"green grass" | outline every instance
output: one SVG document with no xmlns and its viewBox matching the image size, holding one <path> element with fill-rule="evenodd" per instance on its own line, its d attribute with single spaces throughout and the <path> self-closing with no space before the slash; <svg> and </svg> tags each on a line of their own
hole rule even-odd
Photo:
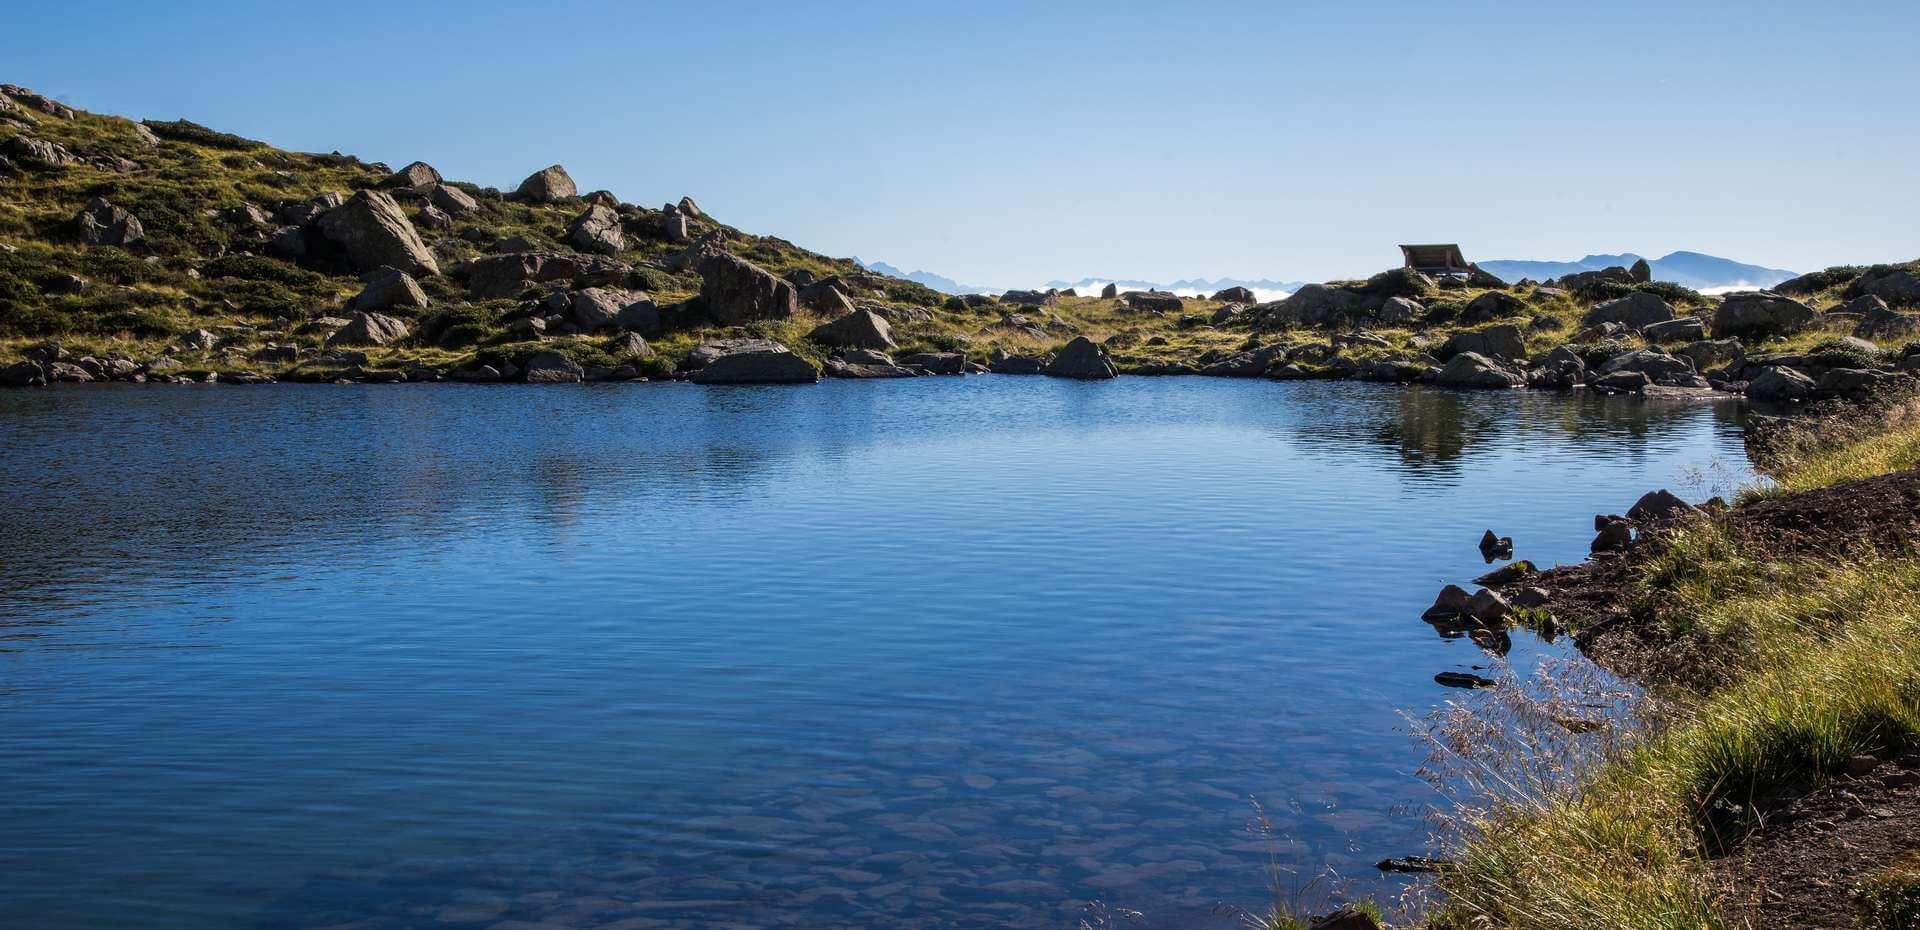
<svg viewBox="0 0 1920 930">
<path fill-rule="evenodd" d="M 1730 904 L 1736 894 L 1709 867 L 1709 860 L 1736 847 L 1754 829 L 1766 802 L 1818 787 L 1854 755 L 1920 746 L 1920 563 L 1907 553 L 1867 552 L 1818 560 L 1772 562 L 1738 543 L 1710 517 L 1677 530 L 1637 572 L 1628 610 L 1676 637 L 1671 653 L 1684 658 L 1683 675 L 1657 683 L 1645 717 L 1591 764 L 1569 757 L 1568 768 L 1547 778 L 1516 766 L 1477 781 L 1488 793 L 1461 813 L 1462 829 L 1445 852 L 1452 864 L 1436 882 L 1443 900 L 1428 917 L 1432 928 L 1711 928 L 1745 926 Z M 1911 467 L 1920 451 L 1915 426 L 1890 413 L 1841 440 L 1772 460 L 1774 480 L 1794 491 Z M 1872 906 L 1898 915 L 1902 893 L 1891 884 Z M 1843 427 L 1830 423 L 1805 428 L 1830 433 Z"/>
<path fill-rule="evenodd" d="M 1855 894 L 1855 914 L 1863 930 L 1920 930 L 1920 854 L 1912 854 L 1881 869 L 1861 883 Z"/>
</svg>

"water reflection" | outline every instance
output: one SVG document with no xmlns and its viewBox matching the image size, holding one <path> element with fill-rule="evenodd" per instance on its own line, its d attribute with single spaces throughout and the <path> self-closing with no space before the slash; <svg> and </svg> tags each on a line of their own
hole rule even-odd
<svg viewBox="0 0 1920 930">
<path fill-rule="evenodd" d="M 401 386 L 56 390 L 0 392 L 0 511 L 26 553 L 0 569 L 0 924 L 26 926 L 244 927 L 1069 926 L 1090 897 L 1147 911 L 1147 926 L 1202 926 L 1218 901 L 1258 905 L 1270 855 L 1371 880 L 1370 862 L 1418 847 L 1425 824 L 1392 812 L 1427 800 L 1399 714 L 1443 699 L 1433 673 L 1484 667 L 1489 649 L 1524 667 L 1549 652 L 1532 638 L 1442 640 L 1416 618 L 1440 585 L 1484 572 L 1473 543 L 1491 525 L 1543 566 L 1583 555 L 1589 514 L 1738 449 L 1736 410 L 1569 396 L 1161 378 L 1096 384 L 992 377 L 729 391 L 666 384 L 561 388 Z M 1277 819 L 1275 840 L 1248 833 L 1255 799 Z"/>
</svg>

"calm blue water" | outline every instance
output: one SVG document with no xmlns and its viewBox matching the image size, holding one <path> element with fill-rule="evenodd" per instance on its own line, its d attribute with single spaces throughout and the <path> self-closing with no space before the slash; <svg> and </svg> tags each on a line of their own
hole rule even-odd
<svg viewBox="0 0 1920 930">
<path fill-rule="evenodd" d="M 1424 753 L 1400 721 L 1452 696 L 1432 674 L 1489 663 L 1469 641 L 1442 639 L 1417 618 L 1439 585 L 1484 571 L 1474 543 L 1487 526 L 1517 538 L 1520 556 L 1546 563 L 1583 558 L 1594 511 L 1620 511 L 1639 494 L 1715 462 L 1740 463 L 1737 409 L 1530 393 L 1453 393 L 1363 385 L 1134 378 L 1099 384 L 987 376 L 779 388 L 434 386 L 110 387 L 0 392 L 0 520 L 11 540 L 0 569 L 0 927 L 71 928 L 1070 927 L 1090 898 L 1145 911 L 1148 926 L 1198 926 L 1220 902 L 1260 907 L 1269 859 L 1375 882 L 1371 861 L 1420 849 L 1430 789 L 1411 774 Z M 1252 832 L 1252 797 L 1266 806 L 1278 838 Z M 1552 647 L 1518 642 L 1521 665 Z"/>
</svg>

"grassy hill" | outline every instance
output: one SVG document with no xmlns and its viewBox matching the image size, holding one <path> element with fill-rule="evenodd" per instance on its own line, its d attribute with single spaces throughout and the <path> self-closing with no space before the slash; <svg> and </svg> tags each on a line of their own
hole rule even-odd
<svg viewBox="0 0 1920 930">
<path fill-rule="evenodd" d="M 520 362 L 536 352 L 557 352 L 588 368 L 589 377 L 669 377 L 697 344 L 723 336 L 753 336 L 779 341 L 817 365 L 842 349 L 815 336 L 815 327 L 853 306 L 889 321 L 895 356 L 960 352 L 976 366 L 1007 355 L 1044 358 L 1078 335 L 1100 344 L 1123 374 L 1197 371 L 1253 351 L 1263 354 L 1233 373 L 1290 377 L 1364 377 L 1379 360 L 1402 360 L 1405 377 L 1433 379 L 1452 335 L 1501 324 L 1517 327 L 1532 358 L 1571 342 L 1592 360 L 1650 344 L 1636 333 L 1615 334 L 1597 346 L 1580 332 L 1594 303 L 1650 289 L 1683 315 L 1712 313 L 1713 301 L 1677 286 L 1605 281 L 1569 288 L 1385 276 L 1335 289 L 1354 305 L 1331 318 L 1299 319 L 1289 306 L 1192 299 L 1146 304 L 1067 293 L 956 298 L 703 215 L 689 202 L 655 209 L 626 203 L 607 192 L 530 197 L 454 180 L 412 165 L 405 174 L 346 155 L 291 152 L 184 121 L 144 123 L 71 109 L 9 84 L 0 94 L 0 367 L 28 358 L 116 360 L 123 371 L 299 380 L 435 380 L 482 364 Z M 361 295 L 378 269 L 317 229 L 361 191 L 390 202 L 435 269 L 411 274 L 419 293 L 393 305 L 368 306 Z M 800 288 L 826 278 L 847 302 L 800 302 L 794 310 L 727 326 L 703 293 L 702 249 L 734 254 Z M 580 276 L 481 292 L 474 279 L 494 257 L 532 252 L 597 261 L 591 282 Z M 651 299 L 659 322 L 631 335 L 626 327 L 567 323 L 566 302 L 589 284 Z M 383 340 L 342 339 L 339 332 L 363 309 L 404 323 L 405 336 Z M 1846 299 L 1858 269 L 1829 272 L 1800 298 L 1822 310 Z M 609 211 L 617 236 L 592 249 L 570 229 L 596 208 Z M 1816 328 L 1790 334 L 1769 350 L 1808 348 L 1839 333 Z M 1412 316 L 1379 317 L 1384 285 L 1415 303 Z M 540 331 L 530 317 L 563 321 Z M 1880 347 L 1896 351 L 1904 341 L 1887 337 Z M 1512 299 L 1478 300 L 1493 291 Z"/>
</svg>

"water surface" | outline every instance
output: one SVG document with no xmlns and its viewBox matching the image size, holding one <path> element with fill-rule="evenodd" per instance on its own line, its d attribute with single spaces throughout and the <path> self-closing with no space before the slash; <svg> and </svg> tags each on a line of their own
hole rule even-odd
<svg viewBox="0 0 1920 930">
<path fill-rule="evenodd" d="M 1144 911 L 1148 926 L 1198 926 L 1220 902 L 1259 907 L 1269 859 L 1375 882 L 1370 862 L 1420 848 L 1430 789 L 1412 774 L 1423 753 L 1400 721 L 1452 696 L 1432 674 L 1488 665 L 1488 655 L 1417 620 L 1438 586 L 1485 570 L 1473 544 L 1491 526 L 1540 564 L 1582 558 L 1596 510 L 1619 511 L 1654 486 L 1694 495 L 1689 470 L 1740 461 L 1737 408 L 1517 392 L 1467 393 L 1343 384 L 1133 378 L 1097 384 L 990 376 L 783 388 L 704 388 L 690 385 L 99 387 L 0 392 L 0 515 L 12 536 L 0 590 L 0 925 L 45 928 L 1003 927 L 1069 927 L 1092 898 Z M 1521 638 L 1513 658 L 1524 667 L 1551 648 Z M 1275 838 L 1250 830 L 1256 799 L 1275 823 Z"/>
</svg>

